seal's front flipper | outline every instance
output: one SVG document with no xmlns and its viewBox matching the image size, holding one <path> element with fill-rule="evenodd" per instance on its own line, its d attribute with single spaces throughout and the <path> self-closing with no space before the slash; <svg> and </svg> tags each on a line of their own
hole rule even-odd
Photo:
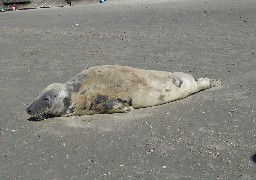
<svg viewBox="0 0 256 180">
<path fill-rule="evenodd" d="M 120 99 L 116 99 L 112 100 L 109 100 L 104 104 L 106 112 L 107 113 L 115 113 L 128 112 L 133 110 L 133 108 L 128 102 L 128 101 Z"/>
<path fill-rule="evenodd" d="M 94 111 L 97 113 L 112 113 L 123 112 L 127 112 L 133 110 L 132 103 L 132 99 L 130 98 L 127 99 L 129 100 L 124 100 L 120 98 L 112 98 L 108 96 L 102 95 L 97 95 L 93 104 L 92 102 L 89 109 L 90 111 Z"/>
</svg>

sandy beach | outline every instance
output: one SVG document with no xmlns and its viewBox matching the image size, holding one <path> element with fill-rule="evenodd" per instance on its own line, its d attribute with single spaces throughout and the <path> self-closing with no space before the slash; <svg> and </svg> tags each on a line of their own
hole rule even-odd
<svg viewBox="0 0 256 180">
<path fill-rule="evenodd" d="M 256 98 L 256 2 L 252 0 L 157 0 L 135 0 L 129 1 L 119 0 L 109 1 L 103 4 L 98 3 L 78 6 L 15 11 L 0 13 L 0 77 L 0 94 L 1 98 L 0 113 L 0 150 L 1 154 L 0 171 L 0 179 L 40 179 L 45 180 L 54 179 L 58 180 L 67 179 L 155 179 L 182 180 L 187 179 L 196 180 L 200 179 L 211 180 L 217 179 L 244 180 L 256 180 Z M 223 86 L 196 93 L 184 99 L 158 106 L 133 110 L 131 113 L 103 114 L 89 116 L 52 118 L 41 121 L 29 121 L 29 116 L 25 110 L 46 86 L 55 82 L 64 83 L 86 68 L 108 64 L 112 64 L 167 71 L 179 71 L 193 74 L 196 78 L 207 77 L 222 80 Z"/>
</svg>

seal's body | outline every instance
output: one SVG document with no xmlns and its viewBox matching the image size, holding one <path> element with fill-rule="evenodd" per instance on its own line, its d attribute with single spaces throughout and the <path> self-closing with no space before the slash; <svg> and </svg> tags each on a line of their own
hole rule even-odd
<svg viewBox="0 0 256 180">
<path fill-rule="evenodd" d="M 134 68 L 123 66 L 106 65 L 104 66 L 98 66 L 85 70 L 63 85 L 55 83 L 48 86 L 27 109 L 28 113 L 33 116 L 41 116 L 45 115 L 60 116 L 82 115 L 104 113 L 126 112 L 135 108 L 148 107 L 162 104 L 186 97 L 186 96 L 205 89 L 221 85 L 220 81 L 207 78 L 201 78 L 196 81 L 192 75 L 180 72 L 171 73 L 171 72 L 148 70 Z"/>
</svg>

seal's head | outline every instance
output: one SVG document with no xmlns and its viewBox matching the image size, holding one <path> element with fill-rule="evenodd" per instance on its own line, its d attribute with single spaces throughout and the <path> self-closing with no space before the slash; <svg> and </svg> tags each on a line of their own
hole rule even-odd
<svg viewBox="0 0 256 180">
<path fill-rule="evenodd" d="M 70 94 L 65 84 L 64 84 L 55 83 L 50 85 L 42 91 L 42 92 L 35 100 L 26 110 L 27 113 L 33 117 L 37 118 L 42 119 L 48 116 L 60 116 L 66 113 L 69 107 L 70 103 Z"/>
</svg>

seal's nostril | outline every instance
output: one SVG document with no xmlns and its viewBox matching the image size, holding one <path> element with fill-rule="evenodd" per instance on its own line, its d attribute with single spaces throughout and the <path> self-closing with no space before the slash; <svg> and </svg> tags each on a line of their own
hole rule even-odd
<svg viewBox="0 0 256 180">
<path fill-rule="evenodd" d="M 31 114 L 33 112 L 29 109 L 28 109 L 25 111 L 29 114 Z"/>
</svg>

